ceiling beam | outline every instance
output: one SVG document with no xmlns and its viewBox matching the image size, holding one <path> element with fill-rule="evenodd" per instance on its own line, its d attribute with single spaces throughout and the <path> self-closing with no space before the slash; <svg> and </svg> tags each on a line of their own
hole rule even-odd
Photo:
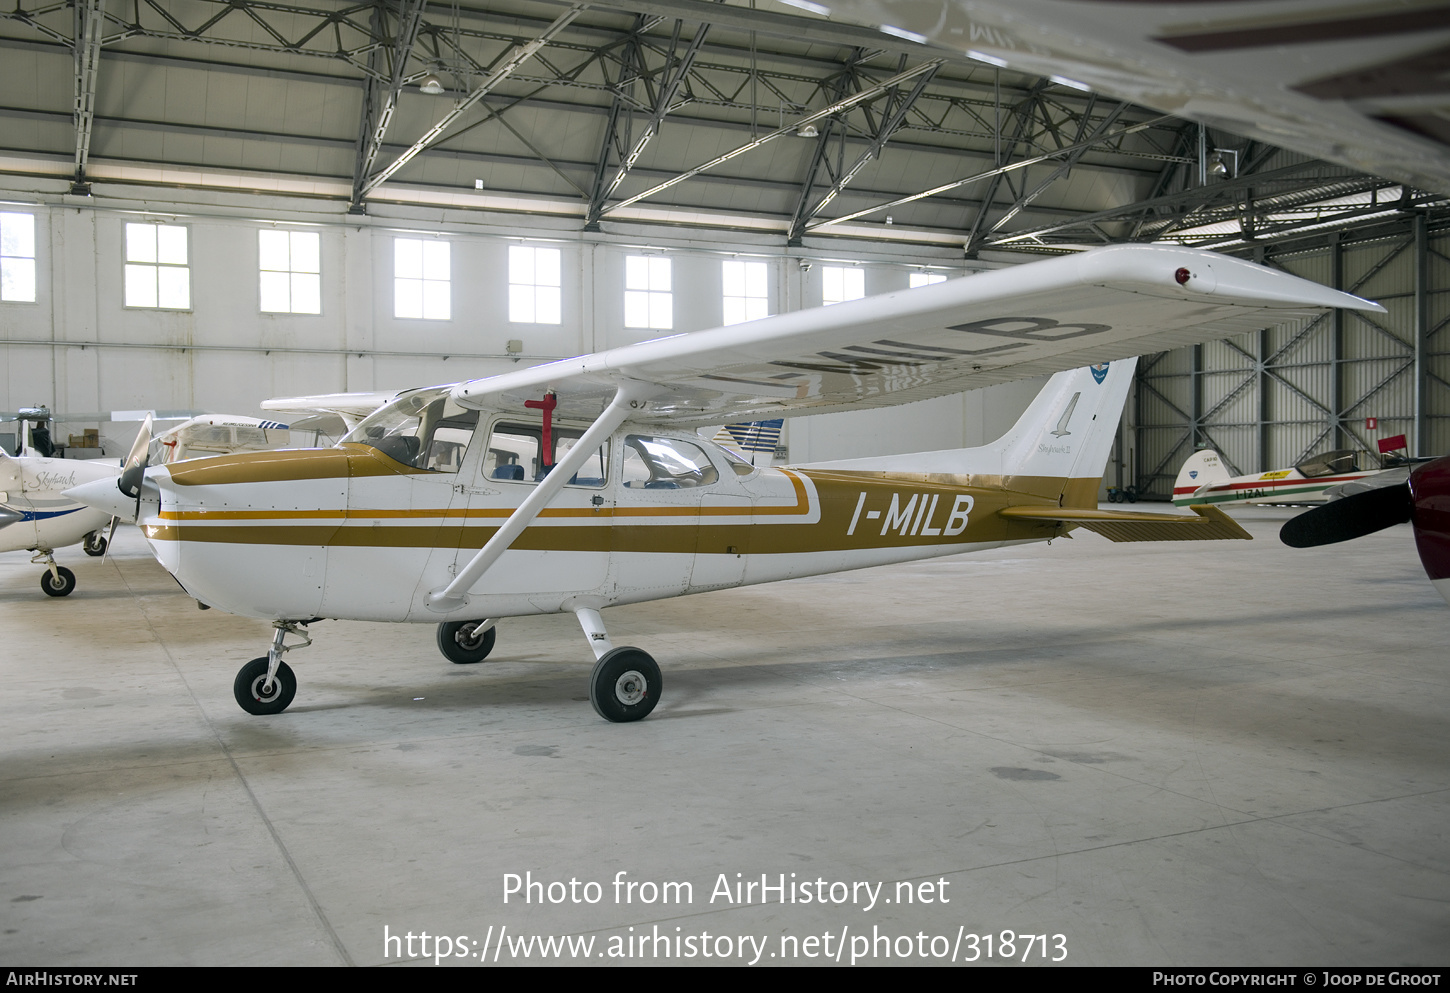
<svg viewBox="0 0 1450 993">
<path fill-rule="evenodd" d="M 1011 163 L 926 190 L 838 217 L 818 221 L 808 226 L 808 231 L 823 227 L 852 220 L 938 194 L 985 179 L 1014 172 L 1038 163 L 1052 160 L 1076 151 L 1082 143 L 1064 146 L 1052 152 Z M 1160 117 L 1123 128 L 1087 142 L 1093 144 L 1114 139 L 1153 126 L 1168 117 Z M 984 197 L 984 205 L 990 202 Z"/>
<path fill-rule="evenodd" d="M 364 81 L 364 96 L 353 181 L 352 210 L 360 209 L 364 192 L 363 187 L 381 148 L 406 79 L 406 64 L 416 41 L 426 0 L 402 0 L 397 13 L 391 48 L 383 45 L 389 5 L 385 0 L 375 0 L 372 24 L 377 44 L 369 58 L 369 65 L 380 74 L 384 57 L 391 59 L 386 87 L 379 80 L 378 75 L 368 75 Z"/>
<path fill-rule="evenodd" d="M 624 155 L 612 179 L 607 185 L 597 189 L 591 198 L 590 211 L 586 221 L 586 230 L 597 227 L 604 204 L 622 183 L 662 125 L 663 120 L 673 107 L 681 86 L 688 75 L 710 29 L 710 24 L 699 25 L 683 56 L 675 57 L 683 22 L 677 20 L 668 57 L 655 87 L 655 96 L 649 120 L 629 151 Z"/>
<path fill-rule="evenodd" d="M 838 175 L 828 192 L 809 210 L 803 209 L 810 192 L 810 180 L 807 184 L 801 206 L 797 208 L 788 237 L 788 244 L 799 245 L 805 232 L 807 222 L 818 214 L 844 191 L 866 165 L 878 158 L 890 138 L 904 123 L 906 116 L 937 71 L 932 70 L 918 77 L 912 91 L 903 97 L 898 89 L 891 92 L 888 106 L 873 134 L 867 147 L 861 151 L 853 164 Z M 842 122 L 843 146 L 845 126 Z"/>
<path fill-rule="evenodd" d="M 714 3 L 709 0 L 595 0 L 594 7 L 667 18 L 677 18 L 796 42 L 807 41 L 861 48 L 916 58 L 930 58 L 965 64 L 980 65 L 962 53 L 917 43 L 872 29 L 837 21 L 773 11 Z"/>
<path fill-rule="evenodd" d="M 897 75 L 877 85 L 835 102 L 823 109 L 803 116 L 799 120 L 770 132 L 710 160 L 671 179 L 624 200 L 604 207 L 603 214 L 629 206 L 759 147 L 783 135 L 795 133 L 800 127 L 834 115 L 868 100 L 925 72 L 934 72 L 942 63 L 934 60 Z"/>
<path fill-rule="evenodd" d="M 525 62 L 531 58 L 581 13 L 587 8 L 587 4 L 575 3 L 558 17 L 534 40 L 516 47 L 491 71 L 489 76 L 467 96 L 457 101 L 452 109 L 391 164 L 366 181 L 354 201 L 359 203 L 362 198 L 393 175 L 417 155 L 439 139 L 443 132 Z"/>
<path fill-rule="evenodd" d="M 97 78 L 104 21 L 104 0 L 84 0 L 76 3 L 74 10 L 74 67 L 75 71 L 73 116 L 75 142 L 73 175 L 71 193 L 88 196 L 90 190 L 85 174 L 93 130 Z"/>
</svg>

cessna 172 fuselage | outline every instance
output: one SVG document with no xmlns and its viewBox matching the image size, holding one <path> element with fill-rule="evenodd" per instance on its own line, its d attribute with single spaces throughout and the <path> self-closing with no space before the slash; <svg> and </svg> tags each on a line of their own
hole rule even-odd
<svg viewBox="0 0 1450 993">
<path fill-rule="evenodd" d="M 479 661 L 489 653 L 500 617 L 567 611 L 575 613 L 597 658 L 590 697 L 600 715 L 619 722 L 644 717 L 659 699 L 660 669 L 645 652 L 611 645 L 599 612 L 609 606 L 1052 538 L 1080 526 L 1120 540 L 1248 537 L 1218 510 L 1196 507 L 1197 517 L 1097 511 L 1096 496 L 1138 353 L 1279 322 L 1327 306 L 1374 308 L 1373 304 L 1249 264 L 1196 252 L 1135 245 L 1038 263 L 866 300 L 653 341 L 461 384 L 406 392 L 365 419 L 334 449 L 241 454 L 128 472 L 117 486 L 79 487 L 76 496 L 139 522 L 159 561 L 201 602 L 274 622 L 273 649 L 237 674 L 236 699 L 250 713 L 278 713 L 292 701 L 296 680 L 281 658 L 287 636 L 318 617 L 438 623 L 439 648 L 455 662 Z M 1003 439 L 979 448 L 782 468 L 756 468 L 699 435 L 697 427 L 790 413 L 894 404 L 1054 370 L 1060 370 Z"/>
</svg>

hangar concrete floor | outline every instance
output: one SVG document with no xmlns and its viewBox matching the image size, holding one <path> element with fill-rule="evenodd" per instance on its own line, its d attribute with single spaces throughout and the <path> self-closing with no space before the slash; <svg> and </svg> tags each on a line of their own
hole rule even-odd
<svg viewBox="0 0 1450 993">
<path fill-rule="evenodd" d="M 68 600 L 49 600 L 22 554 L 0 560 L 0 708 L 0 960 L 9 965 L 425 964 L 445 950 L 454 964 L 519 964 L 531 936 L 574 935 L 590 961 L 800 962 L 922 963 L 950 957 L 1001 961 L 1008 929 L 1013 958 L 1076 964 L 1444 965 L 1450 957 L 1450 612 L 1419 570 L 1407 525 L 1334 549 L 1290 551 L 1275 538 L 1287 510 L 1238 511 L 1256 542 L 1112 545 L 1096 536 L 606 611 L 615 644 L 639 644 L 665 663 L 665 698 L 646 722 L 611 726 L 588 706 L 586 646 L 571 616 L 506 621 L 490 663 L 455 667 L 435 652 L 432 628 L 334 622 L 315 624 L 316 646 L 292 655 L 301 686 L 294 706 L 280 717 L 250 718 L 232 700 L 234 670 L 266 649 L 267 624 L 195 608 L 124 528 L 108 561 L 62 551 L 80 586 Z M 575 886 L 505 896 L 507 874 Z M 785 901 L 735 889 L 761 878 L 786 885 Z"/>
</svg>

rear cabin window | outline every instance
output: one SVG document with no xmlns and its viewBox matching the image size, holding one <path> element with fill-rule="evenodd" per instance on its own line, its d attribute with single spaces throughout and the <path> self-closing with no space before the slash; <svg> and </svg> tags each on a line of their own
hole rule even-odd
<svg viewBox="0 0 1450 993">
<path fill-rule="evenodd" d="M 576 429 L 554 427 L 551 432 L 552 454 L 546 467 L 540 456 L 542 445 L 542 426 L 501 422 L 494 427 L 484 459 L 482 475 L 491 480 L 538 482 L 579 442 L 583 432 Z M 606 450 L 601 446 L 565 484 L 596 488 L 603 487 L 607 478 Z"/>
<path fill-rule="evenodd" d="M 678 489 L 696 487 L 714 483 L 719 479 L 718 472 L 701 447 L 678 439 L 631 435 L 624 442 L 623 480 L 626 487 L 646 489 Z"/>
</svg>

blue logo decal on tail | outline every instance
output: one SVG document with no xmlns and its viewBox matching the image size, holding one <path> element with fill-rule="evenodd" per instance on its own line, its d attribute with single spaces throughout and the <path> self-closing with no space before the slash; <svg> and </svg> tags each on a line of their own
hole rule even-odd
<svg viewBox="0 0 1450 993">
<path fill-rule="evenodd" d="M 1189 475 L 1191 479 L 1196 479 L 1198 472 L 1197 470 L 1190 470 Z"/>
<path fill-rule="evenodd" d="M 1109 363 L 1101 363 L 1090 366 L 1090 370 L 1096 383 L 1100 385 L 1104 382 L 1109 367 Z"/>
</svg>

